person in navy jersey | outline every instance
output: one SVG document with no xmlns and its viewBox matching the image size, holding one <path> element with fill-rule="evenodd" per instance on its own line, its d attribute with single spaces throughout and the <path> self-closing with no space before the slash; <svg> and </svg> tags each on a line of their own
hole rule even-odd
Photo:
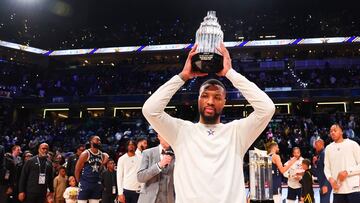
<svg viewBox="0 0 360 203">
<path fill-rule="evenodd" d="M 101 143 L 100 137 L 95 135 L 90 137 L 90 148 L 81 153 L 81 154 L 75 168 L 75 179 L 79 182 L 79 186 L 80 190 L 79 189 L 78 203 L 85 203 L 89 200 L 90 203 L 96 203 L 100 202 L 102 189 L 101 182 L 101 170 L 102 166 L 106 163 L 108 159 L 108 155 L 99 150 Z"/>
<path fill-rule="evenodd" d="M 282 181 L 282 174 L 286 172 L 296 161 L 297 160 L 296 158 L 292 158 L 286 166 L 283 166 L 281 159 L 279 155 L 279 148 L 277 143 L 274 142 L 270 144 L 269 149 L 269 156 L 271 156 L 272 160 L 272 169 L 273 195 L 274 203 L 279 203 L 281 202 L 281 198 L 282 188 L 281 189 Z"/>
<path fill-rule="evenodd" d="M 314 147 L 316 151 L 317 155 L 313 157 L 313 163 L 312 172 L 317 178 L 319 183 L 320 191 L 319 189 L 320 197 L 320 203 L 330 203 L 330 196 L 332 188 L 329 182 L 326 178 L 324 171 L 324 162 L 325 158 L 324 145 L 324 141 L 321 139 L 319 139 L 315 141 Z"/>
</svg>

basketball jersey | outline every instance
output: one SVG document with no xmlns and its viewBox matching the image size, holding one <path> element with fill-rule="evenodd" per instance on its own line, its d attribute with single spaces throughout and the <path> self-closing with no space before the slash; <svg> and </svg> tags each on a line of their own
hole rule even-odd
<svg viewBox="0 0 360 203">
<path fill-rule="evenodd" d="M 82 180 L 88 182 L 99 182 L 100 180 L 100 171 L 102 164 L 103 159 L 103 155 L 101 151 L 99 150 L 97 154 L 92 153 L 91 150 L 87 149 L 88 156 L 88 160 L 85 163 L 81 174 L 80 181 Z"/>
<path fill-rule="evenodd" d="M 274 194 L 278 194 L 278 189 L 281 188 L 282 176 L 282 175 L 277 166 L 272 161 L 272 178 Z M 272 155 L 271 156 L 272 158 Z"/>
</svg>

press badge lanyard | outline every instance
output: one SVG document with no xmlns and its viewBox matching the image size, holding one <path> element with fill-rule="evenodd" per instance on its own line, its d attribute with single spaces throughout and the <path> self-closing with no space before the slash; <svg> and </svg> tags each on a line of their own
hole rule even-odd
<svg viewBox="0 0 360 203">
<path fill-rule="evenodd" d="M 38 156 L 37 155 L 37 159 L 39 170 L 39 177 L 38 184 L 45 184 L 46 172 L 47 166 L 46 159 L 45 162 L 44 173 L 40 173 L 42 172 L 41 169 L 41 164 Z"/>
<path fill-rule="evenodd" d="M 114 174 L 112 172 L 111 174 L 111 178 L 112 182 L 111 180 L 112 184 L 112 194 L 116 194 L 116 185 L 115 187 L 116 183 L 116 178 Z"/>
</svg>

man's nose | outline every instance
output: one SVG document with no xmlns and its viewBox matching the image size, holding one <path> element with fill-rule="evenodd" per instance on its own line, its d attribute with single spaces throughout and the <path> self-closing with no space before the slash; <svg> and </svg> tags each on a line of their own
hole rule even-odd
<svg viewBox="0 0 360 203">
<path fill-rule="evenodd" d="M 209 105 L 213 105 L 214 103 L 214 98 L 213 97 L 209 97 L 207 101 L 208 106 Z"/>
</svg>

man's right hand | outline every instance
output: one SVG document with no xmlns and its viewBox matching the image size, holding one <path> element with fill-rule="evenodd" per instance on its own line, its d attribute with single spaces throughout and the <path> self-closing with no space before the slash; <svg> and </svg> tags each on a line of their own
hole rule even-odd
<svg viewBox="0 0 360 203">
<path fill-rule="evenodd" d="M 118 201 L 121 203 L 125 203 L 125 198 L 124 194 L 118 196 Z"/>
<path fill-rule="evenodd" d="M 197 48 L 197 44 L 195 44 L 189 53 L 183 69 L 181 73 L 178 75 L 180 76 L 182 80 L 186 81 L 195 77 L 202 76 L 206 76 L 207 74 L 208 73 L 194 72 L 193 73 L 191 62 L 192 57 L 196 54 L 197 54 L 196 50 Z"/>
<path fill-rule="evenodd" d="M 162 159 L 158 164 L 160 168 L 164 168 L 170 164 L 172 160 L 172 156 L 168 155 L 164 155 Z"/>
<path fill-rule="evenodd" d="M 334 191 L 338 191 L 340 187 L 340 186 L 335 179 L 331 178 L 330 177 L 329 182 L 331 185 Z"/>
<path fill-rule="evenodd" d="M 22 203 L 25 199 L 25 193 L 23 192 L 21 193 L 19 193 L 18 198 Z"/>
</svg>

